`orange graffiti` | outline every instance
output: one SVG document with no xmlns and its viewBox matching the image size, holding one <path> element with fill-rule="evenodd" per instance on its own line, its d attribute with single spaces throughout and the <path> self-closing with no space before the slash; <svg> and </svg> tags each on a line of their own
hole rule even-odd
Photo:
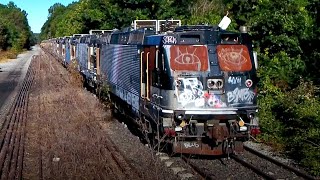
<svg viewBox="0 0 320 180">
<path fill-rule="evenodd" d="M 172 45 L 170 48 L 170 56 L 171 54 L 170 61 L 171 68 L 172 70 L 183 71 L 207 71 L 208 69 L 208 54 L 207 47 L 205 46 L 182 45 Z"/>
<path fill-rule="evenodd" d="M 249 71 L 252 69 L 252 65 L 248 49 L 245 45 L 218 45 L 217 47 L 218 59 L 220 67 L 222 71 L 238 71 L 236 72 L 243 71 Z"/>
</svg>

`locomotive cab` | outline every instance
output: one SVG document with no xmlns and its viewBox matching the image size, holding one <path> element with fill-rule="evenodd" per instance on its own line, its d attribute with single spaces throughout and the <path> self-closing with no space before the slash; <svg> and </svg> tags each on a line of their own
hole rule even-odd
<svg viewBox="0 0 320 180">
<path fill-rule="evenodd" d="M 216 26 L 181 26 L 174 32 L 165 34 L 146 37 L 145 45 L 141 54 L 141 97 L 157 105 L 153 110 L 143 110 L 155 114 L 160 111 L 159 117 L 163 136 L 169 137 L 173 143 L 173 151 L 177 153 L 189 153 L 213 155 L 218 155 L 242 150 L 242 142 L 248 140 L 251 129 L 258 126 L 255 116 L 257 109 L 257 85 L 256 66 L 250 40 L 247 33 L 237 33 L 225 31 Z"/>
</svg>

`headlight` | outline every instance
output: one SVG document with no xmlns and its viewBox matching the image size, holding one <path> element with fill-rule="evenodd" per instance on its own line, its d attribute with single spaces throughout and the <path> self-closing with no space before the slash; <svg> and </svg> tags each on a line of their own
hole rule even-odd
<svg viewBox="0 0 320 180">
<path fill-rule="evenodd" d="M 222 89 L 224 84 L 222 79 L 208 79 L 207 82 L 207 87 L 210 89 Z"/>
</svg>

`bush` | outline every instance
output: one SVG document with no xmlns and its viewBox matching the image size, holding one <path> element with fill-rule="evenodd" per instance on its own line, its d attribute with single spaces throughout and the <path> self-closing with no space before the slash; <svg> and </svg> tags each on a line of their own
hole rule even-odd
<svg viewBox="0 0 320 180">
<path fill-rule="evenodd" d="M 319 146 L 320 142 L 320 116 L 319 112 L 320 108 L 320 103 L 319 99 L 316 95 L 320 90 L 310 82 L 306 82 L 301 80 L 299 85 L 295 88 L 291 90 L 282 92 L 278 89 L 269 84 L 266 91 L 262 92 L 262 97 L 260 97 L 260 107 L 261 109 L 259 113 L 260 119 L 260 123 L 263 134 L 259 137 L 266 142 L 271 142 L 274 146 L 279 147 L 286 152 L 290 157 L 294 159 L 300 164 L 310 170 L 315 175 L 320 175 L 320 166 L 319 162 L 320 156 Z M 264 83 L 264 85 L 268 85 L 268 83 Z M 269 89 L 274 89 L 273 91 Z"/>
</svg>

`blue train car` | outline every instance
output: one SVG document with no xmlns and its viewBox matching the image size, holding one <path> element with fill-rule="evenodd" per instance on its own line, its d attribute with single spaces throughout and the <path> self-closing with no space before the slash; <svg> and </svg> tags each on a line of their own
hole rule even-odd
<svg viewBox="0 0 320 180">
<path fill-rule="evenodd" d="M 172 31 L 160 33 L 153 27 L 146 27 L 132 31 L 125 30 L 112 33 L 110 42 L 101 46 L 101 75 L 103 82 L 110 87 L 111 100 L 117 110 L 137 120 L 144 132 L 148 132 L 150 136 L 159 141 L 161 139 L 172 145 L 172 150 L 177 153 L 216 155 L 242 151 L 242 143 L 248 140 L 250 132 L 258 127 L 256 119 L 257 105 L 257 87 L 256 64 L 249 35 L 245 32 L 241 33 L 224 31 L 217 26 L 181 26 Z"/>
</svg>

